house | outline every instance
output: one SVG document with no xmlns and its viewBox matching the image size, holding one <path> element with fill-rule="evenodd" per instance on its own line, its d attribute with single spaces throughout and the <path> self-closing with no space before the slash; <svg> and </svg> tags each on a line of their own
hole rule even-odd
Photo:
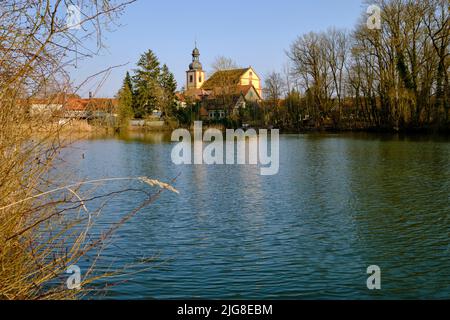
<svg viewBox="0 0 450 320">
<path fill-rule="evenodd" d="M 86 119 L 88 116 L 86 105 L 87 105 L 86 99 L 82 99 L 81 98 L 77 99 L 71 99 L 65 104 L 64 109 L 63 117 L 66 118 Z"/>
<path fill-rule="evenodd" d="M 23 102 L 28 109 L 31 116 L 39 116 L 54 117 L 66 119 L 70 119 L 74 118 L 79 119 L 100 119 L 115 117 L 118 104 L 118 99 L 96 98 L 83 99 L 76 95 L 73 95 L 60 93 L 48 98 L 34 99 L 30 99 Z"/>
<path fill-rule="evenodd" d="M 176 93 L 175 95 L 176 99 L 175 100 L 176 106 L 178 109 L 181 108 L 183 109 L 187 107 L 186 99 L 185 99 L 184 95 L 180 93 Z"/>
<path fill-rule="evenodd" d="M 202 103 L 209 114 L 208 120 L 220 120 L 231 115 L 238 115 L 240 109 L 246 109 L 249 103 L 258 103 L 262 100 L 255 88 L 251 84 L 246 86 L 237 86 L 232 89 L 234 90 L 227 90 L 225 95 L 219 90 L 211 91 L 209 95 L 202 100 Z"/>
<path fill-rule="evenodd" d="M 118 103 L 117 99 L 99 98 L 80 99 L 72 98 L 65 103 L 63 107 L 63 117 L 66 118 L 89 119 L 104 119 L 118 116 L 116 113 Z"/>
<path fill-rule="evenodd" d="M 48 116 L 52 116 L 60 112 L 63 108 L 63 106 L 64 102 L 59 99 L 33 99 L 29 101 L 29 111 L 31 116 L 44 115 Z"/>
<path fill-rule="evenodd" d="M 208 116 L 205 120 L 219 120 L 224 119 L 227 115 L 238 114 L 240 108 L 245 108 L 245 100 L 242 94 L 236 95 L 229 95 L 225 97 L 217 97 L 212 96 L 207 99 L 203 101 L 203 107 L 207 112 Z"/>
<path fill-rule="evenodd" d="M 75 99 L 80 97 L 76 95 L 61 92 L 49 95 L 45 97 L 36 98 L 32 98 L 23 101 L 24 105 L 28 107 L 29 113 L 32 116 L 39 116 L 56 117 L 60 116 L 63 110 L 65 103 L 70 99 Z"/>
</svg>

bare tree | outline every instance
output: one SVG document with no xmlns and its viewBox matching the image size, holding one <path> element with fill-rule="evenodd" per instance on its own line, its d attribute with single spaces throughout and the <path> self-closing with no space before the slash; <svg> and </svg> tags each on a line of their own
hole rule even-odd
<svg viewBox="0 0 450 320">
<path fill-rule="evenodd" d="M 280 108 L 280 102 L 283 97 L 286 93 L 286 83 L 281 74 L 274 71 L 268 74 L 265 79 L 264 93 L 265 97 L 266 104 L 265 108 L 266 109 L 266 114 L 270 114 L 272 116 L 272 120 L 274 124 L 278 126 L 282 124 L 281 122 L 285 122 L 286 114 L 284 108 Z"/>
<path fill-rule="evenodd" d="M 265 87 L 264 91 L 265 95 L 265 99 L 273 103 L 273 106 L 276 106 L 280 100 L 286 92 L 286 83 L 281 74 L 274 71 L 266 76 L 264 83 L 265 83 Z"/>
<path fill-rule="evenodd" d="M 345 71 L 345 67 L 348 58 L 349 44 L 345 31 L 333 29 L 330 29 L 325 36 L 326 52 L 327 59 L 330 69 L 333 81 L 333 90 L 338 102 L 339 118 L 338 120 L 340 121 L 342 113 L 342 101 L 344 97 L 344 93 L 345 87 L 344 83 Z"/>
<path fill-rule="evenodd" d="M 211 65 L 211 70 L 210 75 L 213 75 L 215 72 L 220 71 L 236 69 L 240 68 L 238 64 L 232 59 L 224 56 L 217 56 Z"/>
<path fill-rule="evenodd" d="M 435 116 L 438 117 L 441 111 L 444 113 L 445 121 L 449 122 L 450 102 L 449 72 L 450 64 L 449 54 L 450 38 L 449 5 L 448 1 L 442 0 L 431 0 L 423 2 L 423 22 L 426 27 L 426 35 L 431 41 L 438 64 L 436 72 L 436 93 Z"/>
<path fill-rule="evenodd" d="M 449 51 L 450 39 L 448 2 L 444 0 L 411 1 L 407 0 L 376 0 L 375 4 L 380 7 L 382 21 L 380 29 L 369 29 L 366 23 L 368 17 L 364 11 L 359 23 L 351 34 L 331 28 L 325 33 L 311 33 L 300 36 L 291 46 L 288 56 L 292 62 L 292 73 L 298 80 L 305 93 L 308 108 L 317 121 L 329 116 L 336 100 L 339 108 L 339 123 L 347 95 L 353 106 L 349 112 L 363 126 L 373 126 L 386 129 L 396 129 L 421 128 L 429 126 L 448 129 L 449 121 Z"/>
<path fill-rule="evenodd" d="M 293 72 L 301 82 L 304 89 L 312 98 L 311 105 L 309 106 L 316 121 L 319 125 L 323 121 L 324 117 L 330 108 L 332 91 L 332 79 L 330 71 L 330 65 L 327 60 L 326 45 L 325 37 L 323 33 L 315 33 L 311 32 L 298 38 L 291 46 L 288 56 L 291 60 L 293 65 Z"/>
</svg>

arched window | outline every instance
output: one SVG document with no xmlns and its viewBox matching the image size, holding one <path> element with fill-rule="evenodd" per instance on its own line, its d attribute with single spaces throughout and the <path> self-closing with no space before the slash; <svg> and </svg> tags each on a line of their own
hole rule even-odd
<svg viewBox="0 0 450 320">
<path fill-rule="evenodd" d="M 194 76 L 190 75 L 190 83 L 194 82 L 193 81 L 193 77 Z"/>
</svg>

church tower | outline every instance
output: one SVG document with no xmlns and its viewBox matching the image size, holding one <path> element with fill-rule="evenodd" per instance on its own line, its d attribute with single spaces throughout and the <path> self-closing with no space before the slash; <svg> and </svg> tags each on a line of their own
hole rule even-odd
<svg viewBox="0 0 450 320">
<path fill-rule="evenodd" d="M 199 60 L 200 53 L 197 47 L 196 45 L 192 53 L 192 62 L 189 66 L 189 70 L 185 72 L 187 75 L 186 90 L 199 89 L 202 85 L 205 80 L 205 73 L 202 68 L 202 65 Z"/>
</svg>

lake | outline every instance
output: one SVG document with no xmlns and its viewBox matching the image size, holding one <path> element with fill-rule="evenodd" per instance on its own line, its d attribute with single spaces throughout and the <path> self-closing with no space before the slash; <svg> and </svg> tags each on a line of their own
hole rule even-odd
<svg viewBox="0 0 450 320">
<path fill-rule="evenodd" d="M 356 134 L 313 134 L 280 136 L 280 170 L 276 176 L 261 176 L 258 167 L 249 165 L 179 166 L 172 164 L 170 155 L 173 145 L 166 135 L 154 133 L 122 137 L 101 137 L 75 143 L 64 155 L 68 165 L 74 168 L 75 179 L 146 176 L 168 182 L 177 177 L 173 185 L 180 191 L 179 195 L 167 192 L 118 230 L 97 265 L 100 270 L 129 266 L 127 275 L 109 280 L 111 285 L 102 297 L 118 299 L 166 299 L 189 298 L 238 299 L 383 299 L 403 298 L 450 299 L 450 142 L 449 138 L 405 137 L 394 135 Z M 105 204 L 96 226 L 100 231 L 137 206 L 145 198 L 143 194 L 131 191 L 115 196 Z M 381 270 L 381 290 L 367 290 L 367 267 L 377 265 Z M 107 185 L 103 193 L 119 187 Z"/>
</svg>

